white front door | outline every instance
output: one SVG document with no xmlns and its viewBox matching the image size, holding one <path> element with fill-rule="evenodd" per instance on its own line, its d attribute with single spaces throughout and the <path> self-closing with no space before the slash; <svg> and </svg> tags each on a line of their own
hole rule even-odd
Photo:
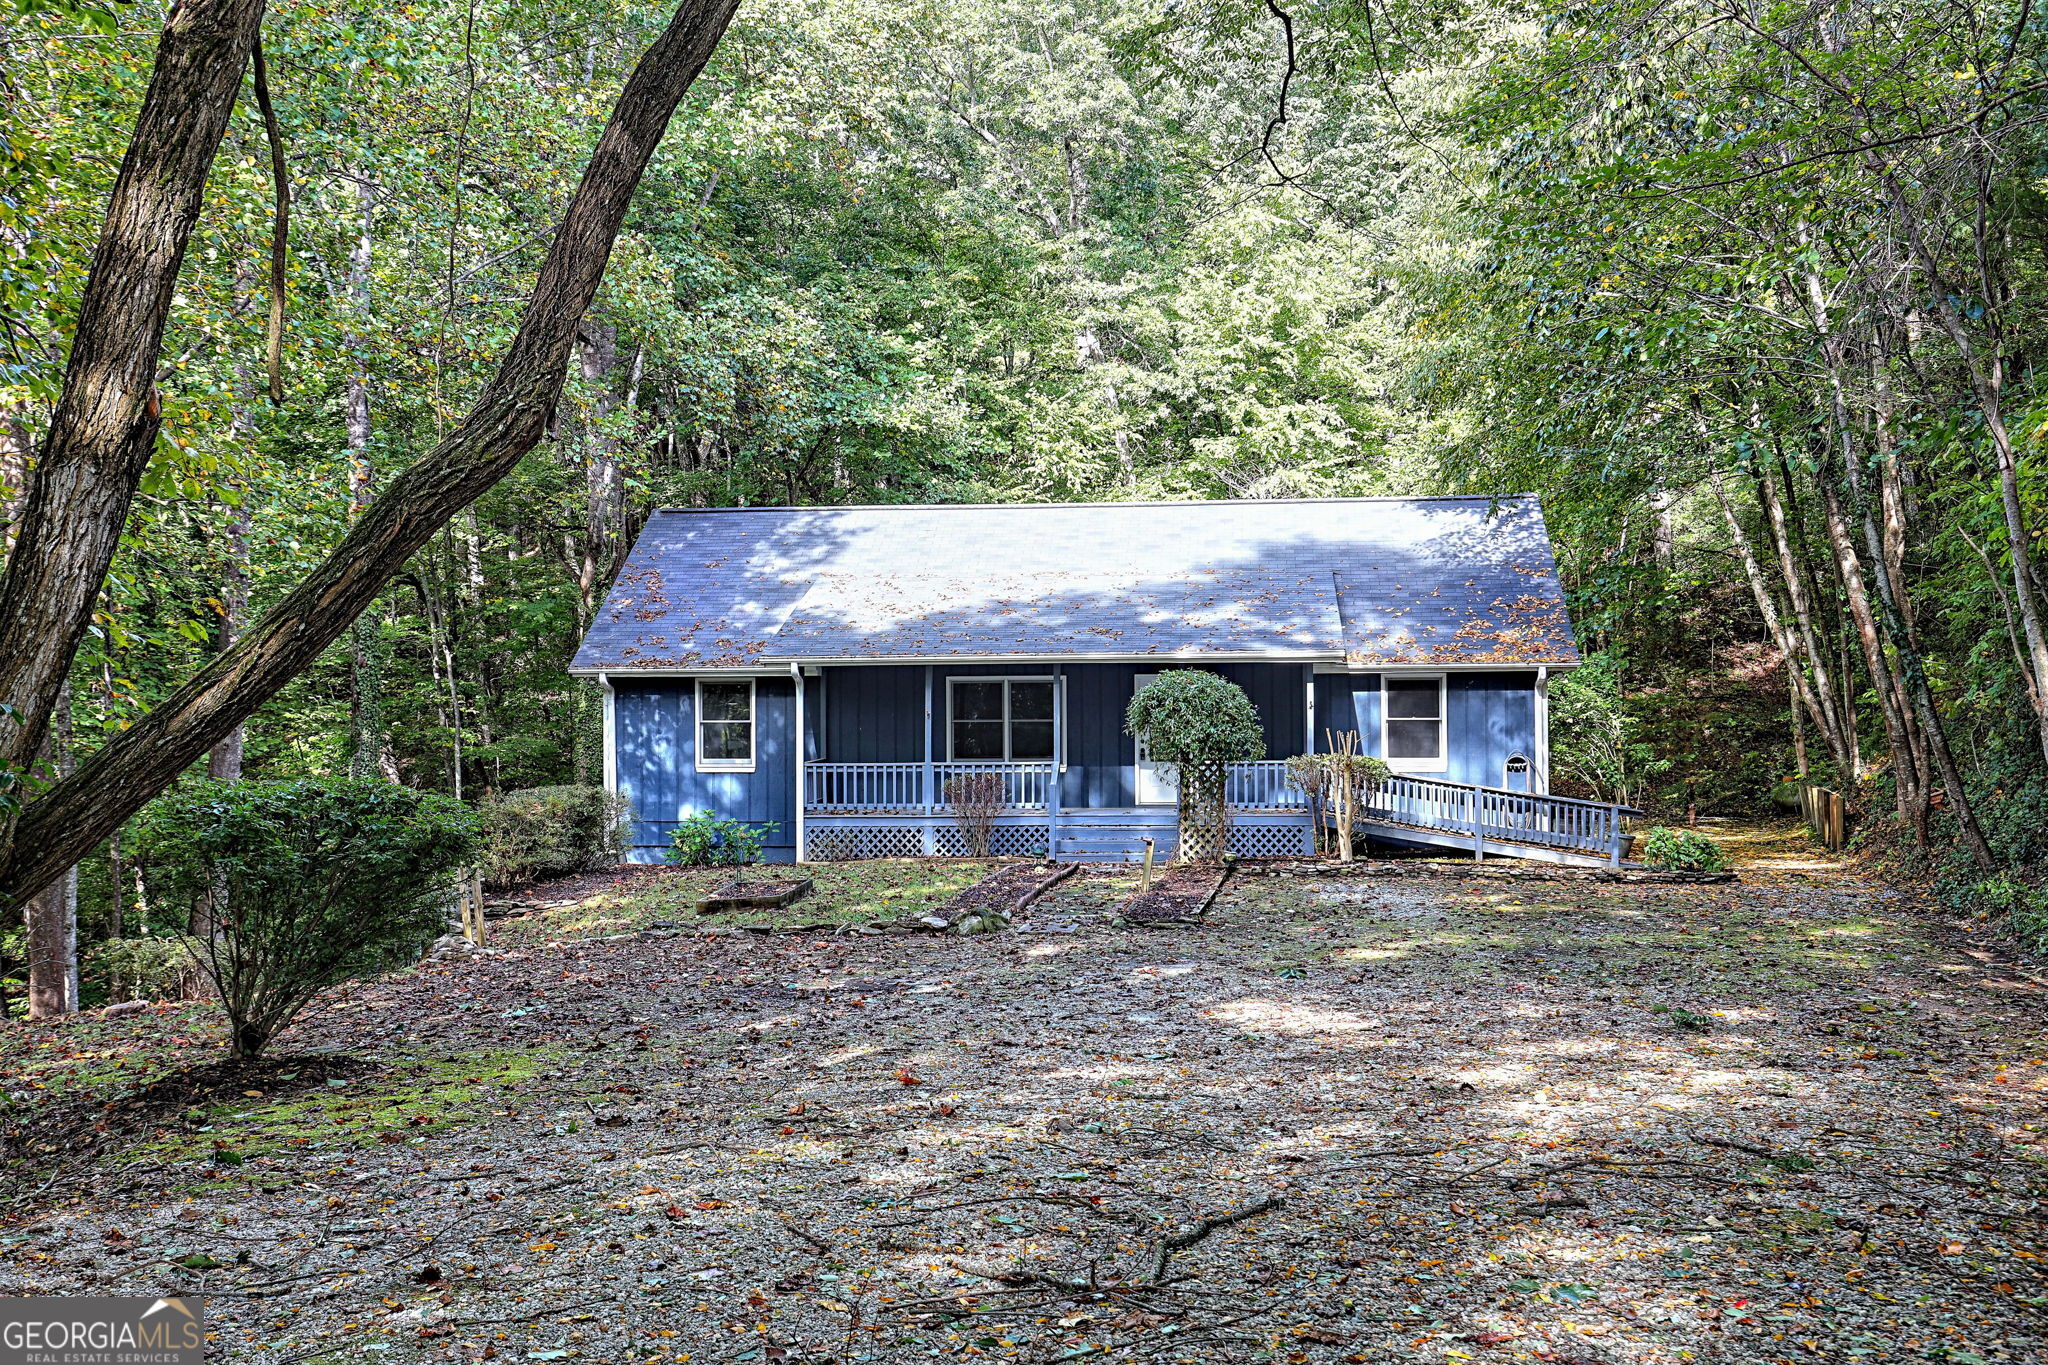
<svg viewBox="0 0 2048 1365">
<path fill-rule="evenodd" d="M 1177 803 L 1178 795 L 1177 781 L 1170 769 L 1150 761 L 1143 738 L 1135 740 L 1136 771 L 1135 798 L 1139 805 L 1171 805 Z M 1134 680 L 1134 695 L 1157 680 L 1159 675 L 1154 673 L 1137 674 Z"/>
</svg>

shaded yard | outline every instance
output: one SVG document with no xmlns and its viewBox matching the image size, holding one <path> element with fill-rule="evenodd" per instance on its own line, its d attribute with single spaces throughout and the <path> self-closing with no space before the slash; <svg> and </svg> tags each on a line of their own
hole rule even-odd
<svg viewBox="0 0 2048 1365">
<path fill-rule="evenodd" d="M 932 1358 L 1508 1362 L 2026 1361 L 2045 1357 L 2042 979 L 1990 946 L 1843 872 L 1792 833 L 1736 831 L 1743 884 L 1681 887 L 1441 878 L 1238 877 L 1195 929 L 1113 931 L 1105 926 L 1129 876 L 1070 878 L 1014 933 L 982 937 L 592 937 L 693 918 L 681 888 L 648 877 L 582 892 L 615 898 L 493 925 L 505 950 L 338 992 L 283 1042 L 288 1056 L 254 1073 L 208 1073 L 206 1091 L 105 1106 L 217 1042 L 201 1008 L 5 1032 L 14 1205 L 0 1243 L 0 1293 L 205 1293 L 222 1360 L 920 1361 Z M 818 895 L 849 919 L 899 914 L 972 874 L 960 865 L 877 864 L 827 870 Z M 1221 1227 L 1199 1221 L 1278 1199 L 1262 1213 Z"/>
<path fill-rule="evenodd" d="M 813 893 L 783 908 L 706 916 L 695 911 L 695 902 L 733 880 L 733 868 L 635 868 L 526 889 L 506 897 L 549 908 L 492 922 L 490 942 L 495 945 L 593 937 L 658 927 L 691 929 L 759 924 L 782 926 L 895 919 L 937 908 L 1000 864 L 967 860 L 890 859 L 834 864 L 811 864 L 799 869 L 773 865 L 747 868 L 744 880 L 750 884 L 808 878 L 816 883 Z"/>
</svg>

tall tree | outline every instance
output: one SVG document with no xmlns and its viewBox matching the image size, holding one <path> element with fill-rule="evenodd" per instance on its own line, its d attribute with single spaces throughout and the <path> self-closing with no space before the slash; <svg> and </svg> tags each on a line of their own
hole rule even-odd
<svg viewBox="0 0 2048 1365">
<path fill-rule="evenodd" d="M 628 205 L 674 111 L 729 25 L 738 0 L 686 0 L 629 78 L 553 238 L 506 356 L 460 426 L 391 482 L 327 559 L 228 649 L 165 701 L 22 810 L 0 868 L 0 897 L 30 895 L 84 854 L 319 655 L 442 524 L 503 477 L 544 434 L 561 391 L 576 329 L 600 282 Z M 18 717 L 0 733 L 0 760 L 20 765 L 20 736 L 43 732 L 154 438 L 158 412 L 139 387 L 155 362 L 177 267 L 197 212 L 199 193 L 255 36 L 261 4 L 220 2 L 175 12 L 110 211 L 57 416 L 38 468 L 22 535 L 0 587 L 0 695 L 14 698 Z M 38 585 L 57 595 L 57 608 L 30 595 Z M 82 558 L 78 543 L 104 543 L 104 550 Z M 131 282 L 135 258 L 156 265 Z M 49 626 L 55 640 L 22 631 Z"/>
</svg>

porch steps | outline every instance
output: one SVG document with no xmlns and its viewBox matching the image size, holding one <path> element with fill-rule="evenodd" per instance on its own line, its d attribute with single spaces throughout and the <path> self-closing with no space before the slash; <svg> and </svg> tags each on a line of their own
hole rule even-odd
<svg viewBox="0 0 2048 1365">
<path fill-rule="evenodd" d="M 1061 837 L 1054 855 L 1058 860 L 1086 862 L 1139 862 L 1143 861 L 1145 833 L 1098 829 Z M 1155 860 L 1162 861 L 1171 858 L 1177 846 L 1177 834 L 1170 828 L 1153 833 Z"/>
<path fill-rule="evenodd" d="M 1063 811 L 1055 856 L 1060 861 L 1099 862 L 1142 862 L 1146 837 L 1154 839 L 1155 860 L 1169 859 L 1177 846 L 1178 827 L 1172 807 L 1146 808 L 1100 808 Z"/>
</svg>

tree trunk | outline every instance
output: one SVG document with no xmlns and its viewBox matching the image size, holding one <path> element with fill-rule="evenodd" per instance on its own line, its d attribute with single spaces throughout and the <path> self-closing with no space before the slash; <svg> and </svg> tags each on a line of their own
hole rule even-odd
<svg viewBox="0 0 2048 1365">
<path fill-rule="evenodd" d="M 114 185 L 80 304 L 61 393 L 39 454 L 37 471 L 0 587 L 0 699 L 14 710 L 0 717 L 0 772 L 24 773 L 37 754 L 122 533 L 137 486 L 154 449 L 161 414 L 154 378 L 171 301 L 208 176 L 260 27 L 265 0 L 189 0 L 173 7 L 158 42 L 152 76 Z M 33 885 L 12 886 L 13 894 L 40 889 L 111 828 L 71 840 L 73 856 L 54 855 L 43 863 Z"/>
<path fill-rule="evenodd" d="M 249 580 L 248 576 L 250 523 L 246 506 L 237 506 L 232 512 L 227 529 L 226 562 L 222 576 L 222 614 L 216 630 L 217 649 L 223 652 L 232 646 L 247 617 Z M 210 750 L 208 758 L 208 775 L 212 780 L 231 782 L 242 780 L 245 727 L 238 721 Z"/>
<path fill-rule="evenodd" d="M 609 583 L 618 539 L 622 497 L 618 442 L 606 426 L 616 410 L 629 409 L 635 400 L 645 358 L 644 346 L 635 352 L 622 394 L 616 391 L 618 356 L 616 329 L 610 323 L 587 320 L 579 338 L 579 360 L 582 377 L 593 391 L 584 434 L 585 523 L 575 566 L 578 584 L 579 630 L 588 628 Z"/>
<path fill-rule="evenodd" d="M 1844 465 L 1877 580 L 1885 630 L 1902 674 L 1902 688 L 1918 725 L 1918 737 L 1938 770 L 1964 843 L 1982 873 L 1994 872 L 1998 866 L 1978 821 L 1971 798 L 1947 740 L 1946 729 L 1935 702 L 1920 654 L 1911 637 L 1907 592 L 1903 581 L 1894 577 L 1886 551 L 1885 538 L 1857 463 L 1857 452 L 1844 436 Z M 1923 798 L 1922 809 L 1931 806 L 1931 799 Z M 1931 784 L 1931 773 L 1922 779 Z"/>
<path fill-rule="evenodd" d="M 220 584 L 221 613 L 215 629 L 214 649 L 216 654 L 231 647 L 247 619 L 249 588 L 249 538 L 251 526 L 245 499 L 231 510 L 225 536 L 225 552 Z M 208 754 L 208 775 L 211 780 L 233 782 L 242 778 L 245 727 L 238 723 Z M 254 379 L 247 364 L 238 359 L 233 368 L 237 387 L 232 408 L 230 438 L 245 443 L 254 442 L 254 428 L 246 399 Z M 245 267 L 237 267 L 238 286 L 253 290 L 254 282 Z"/>
<path fill-rule="evenodd" d="M 30 1019 L 46 1019 L 74 1012 L 79 1008 L 79 981 L 77 951 L 78 873 L 74 864 L 43 889 L 28 903 L 25 916 L 29 973 L 28 1007 Z M 70 719 L 67 705 L 56 710 L 49 728 L 49 755 L 53 769 L 61 776 L 72 772 Z"/>
<path fill-rule="evenodd" d="M 1965 529 L 1958 528 L 1960 536 L 1984 564 L 1987 574 L 1987 581 L 1999 602 L 2009 644 L 2014 657 L 2015 667 L 2031 705 L 2037 708 L 2041 705 L 2038 682 L 2033 674 L 2027 650 L 2021 640 L 2017 617 L 1998 570 L 1985 548 Z"/>
<path fill-rule="evenodd" d="M 1889 175 L 1884 179 L 1896 214 L 1924 276 L 1939 320 L 1961 358 L 1995 455 L 2000 504 L 2012 573 L 2013 602 L 2021 621 L 2032 671 L 2037 679 L 2048 680 L 2048 628 L 2042 614 L 2039 579 L 2032 561 L 2032 538 L 2026 519 L 2015 450 L 2003 413 L 2005 357 L 1995 306 L 1985 313 L 1985 322 L 1992 330 L 1987 349 L 1978 348 L 1957 302 L 1972 292 L 1950 286 L 1936 253 L 1927 241 L 1903 186 Z M 2035 700 L 2036 735 L 2044 757 L 2048 759 L 2048 687 Z M 1975 221 L 1979 232 L 1983 231 L 1984 215 L 1980 212 Z"/>
<path fill-rule="evenodd" d="M 578 633 L 588 629 L 615 574 L 624 532 L 624 506 L 619 441 L 609 428 L 614 415 L 634 409 L 645 360 L 645 345 L 637 348 L 619 389 L 620 360 L 615 326 L 589 318 L 579 340 L 579 360 L 582 377 L 591 391 L 583 434 L 585 513 L 583 532 L 577 544 L 574 565 L 578 586 Z M 602 783 L 602 695 L 593 680 L 572 680 L 570 699 L 572 733 L 571 748 L 574 781 L 588 786 Z"/>
<path fill-rule="evenodd" d="M 1912 828 L 1924 831 L 1927 807 L 1918 777 L 1922 770 L 1911 747 L 1902 715 L 1898 688 L 1887 659 L 1866 588 L 1862 564 L 1856 552 L 1838 495 L 1825 475 L 1816 481 L 1822 496 L 1824 521 L 1848 609 L 1882 716 L 1893 757 L 1896 801 L 1901 820 Z"/>
<path fill-rule="evenodd" d="M 373 236 L 378 190 L 373 182 L 359 173 L 354 180 L 359 218 L 356 238 L 351 248 L 346 286 L 347 307 L 353 326 L 346 340 L 351 359 L 345 399 L 345 432 L 348 451 L 348 520 L 353 526 L 372 501 L 375 471 L 370 446 L 371 434 L 369 354 L 371 345 Z M 357 616 L 350 630 L 350 770 L 353 777 L 398 780 L 396 760 L 390 749 L 384 715 L 383 648 L 380 616 L 374 605 Z"/>
<path fill-rule="evenodd" d="M 508 473 L 539 440 L 559 398 L 577 325 L 599 284 L 632 195 L 677 104 L 710 56 L 730 20 L 738 0 L 686 0 L 632 73 L 536 278 L 517 333 L 498 369 L 461 425 L 390 483 L 330 555 L 229 649 L 24 810 L 0 868 L 0 898 L 32 894 L 90 849 L 325 650 L 441 525 Z M 108 529 L 106 555 L 82 565 L 74 552 L 15 554 L 1 616 L 0 693 L 40 707 L 26 728 L 40 731 L 57 687 L 45 684 L 38 693 L 19 684 L 42 679 L 51 666 L 30 644 L 49 634 L 49 613 L 26 588 L 63 581 L 43 560 L 91 577 L 74 595 L 89 612 L 121 525 L 117 515 Z M 49 503 L 32 510 L 25 536 L 52 535 Z M 141 469 L 114 470 L 124 480 L 116 509 L 123 515 Z M 67 641 L 59 664 L 68 662 L 83 622 L 61 621 Z M 72 361 L 105 343 L 82 326 Z M 162 325 L 158 313 L 144 360 L 153 362 Z M 254 35 L 252 30 L 234 53 L 237 74 Z M 73 526 L 66 538 L 89 537 L 90 530 Z"/>
<path fill-rule="evenodd" d="M 1814 715 L 1842 779 L 1851 785 L 1861 777 L 1860 755 L 1853 714 L 1841 711 L 1830 680 L 1826 653 L 1822 650 L 1807 568 L 1795 551 L 1784 504 L 1768 469 L 1758 470 L 1753 484 L 1765 517 L 1807 665 L 1811 672 L 1818 709 Z M 1778 459 L 1779 473 L 1790 479 L 1781 451 Z"/>
<path fill-rule="evenodd" d="M 1828 721 L 1823 703 L 1800 664 L 1801 644 L 1784 624 L 1751 543 L 1726 492 L 1719 470 L 1709 465 L 1709 479 L 1735 545 L 1755 601 L 1774 644 L 1785 657 L 1788 679 L 1791 683 L 1795 716 L 1802 705 L 1810 712 L 1829 745 L 1837 770 L 1846 772 L 1850 766 L 1846 754 L 1839 748 L 1840 738 Z M 1795 724 L 1795 740 L 1804 773 L 1804 737 Z"/>
</svg>

